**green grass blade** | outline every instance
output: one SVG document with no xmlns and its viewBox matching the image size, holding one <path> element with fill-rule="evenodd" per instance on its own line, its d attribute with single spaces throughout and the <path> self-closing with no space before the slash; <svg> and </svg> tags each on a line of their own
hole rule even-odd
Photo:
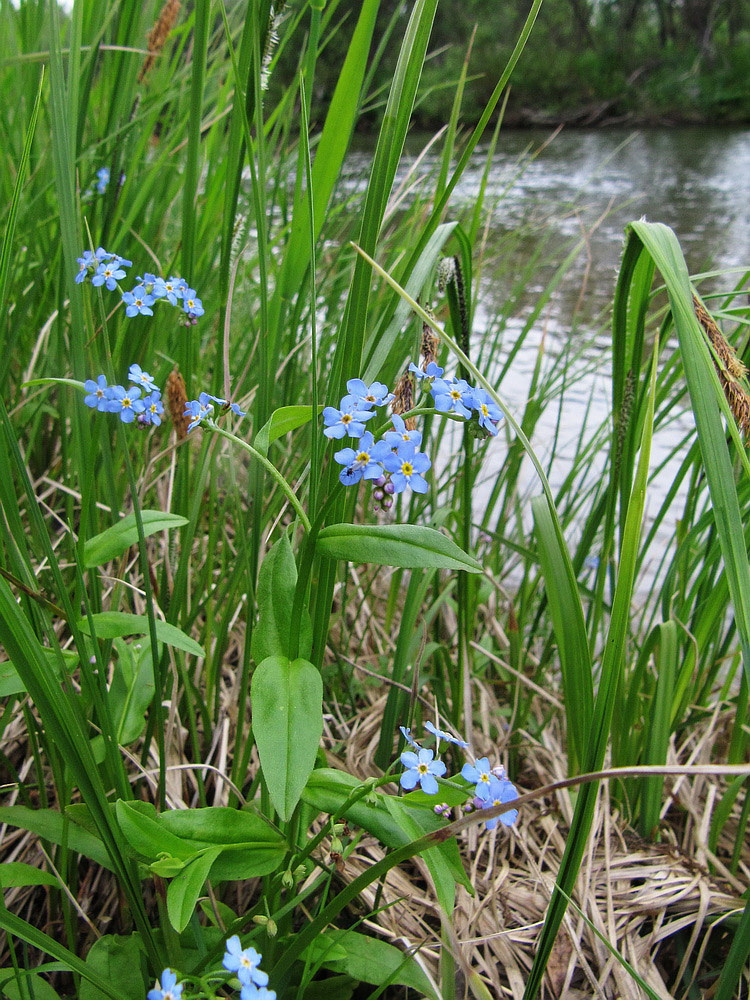
<svg viewBox="0 0 750 1000">
<path fill-rule="evenodd" d="M 735 934 L 729 952 L 723 966 L 715 995 L 713 1000 L 732 1000 L 739 995 L 737 988 L 742 976 L 746 974 L 748 957 L 750 957 L 750 899 L 748 899 L 739 926 Z"/>
<path fill-rule="evenodd" d="M 646 418 L 644 422 L 637 470 L 625 525 L 621 558 L 613 602 L 610 624 L 604 648 L 600 682 L 595 703 L 591 732 L 583 763 L 583 770 L 592 772 L 600 770 L 604 761 L 618 690 L 622 681 L 623 663 L 630 622 L 630 608 L 637 565 L 648 478 L 656 387 L 656 350 L 652 364 Z M 591 827 L 598 789 L 597 782 L 582 787 L 576 805 L 557 881 L 561 891 L 554 890 L 524 993 L 524 1000 L 530 1000 L 537 996 L 552 949 L 568 905 L 567 898 L 572 894 Z"/>
<path fill-rule="evenodd" d="M 15 230 L 22 187 L 31 152 L 31 148 L 41 103 L 44 81 L 44 70 L 39 79 L 39 86 L 27 130 L 21 160 L 18 166 L 13 193 L 8 213 L 0 254 L 0 313 L 4 315 L 6 308 L 6 297 L 11 267 L 11 252 L 15 235 Z"/>
<path fill-rule="evenodd" d="M 686 264 L 678 242 L 672 230 L 661 224 L 634 221 L 632 231 L 651 255 L 666 284 L 693 411 L 731 598 L 742 647 L 744 671 L 750 681 L 750 575 L 734 472 L 722 418 L 724 410 L 719 402 L 723 397 L 711 354 L 693 308 L 693 296 Z"/>
<path fill-rule="evenodd" d="M 570 741 L 568 768 L 570 774 L 578 773 L 584 761 L 590 733 L 594 701 L 592 660 L 578 585 L 567 548 L 560 545 L 558 532 L 552 520 L 549 506 L 544 497 L 535 497 L 532 502 L 539 557 L 546 586 L 547 598 L 560 658 L 568 734 Z"/>
</svg>

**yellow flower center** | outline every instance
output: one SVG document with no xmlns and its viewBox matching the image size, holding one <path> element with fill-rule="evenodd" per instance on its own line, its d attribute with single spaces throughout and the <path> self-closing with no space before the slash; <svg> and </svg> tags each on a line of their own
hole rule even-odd
<svg viewBox="0 0 750 1000">
<path fill-rule="evenodd" d="M 486 404 L 481 404 L 481 409 L 483 416 L 488 416 L 488 408 Z"/>
<path fill-rule="evenodd" d="M 412 475 L 414 471 L 412 464 L 405 460 L 402 464 L 401 469 L 402 473 L 406 476 Z"/>
<path fill-rule="evenodd" d="M 132 404 L 132 400 L 128 397 L 127 396 L 123 398 L 122 402 L 122 406 L 123 408 L 127 408 L 131 406 Z"/>
<path fill-rule="evenodd" d="M 424 774 L 428 773 L 428 765 L 424 764 L 425 763 L 420 763 L 418 766 L 418 770 L 420 774 Z"/>
<path fill-rule="evenodd" d="M 370 457 L 369 453 L 365 452 L 360 452 L 356 457 L 356 463 L 366 464 L 370 461 Z"/>
<path fill-rule="evenodd" d="M 349 414 L 343 414 L 341 418 L 341 422 L 345 424 L 351 422 L 352 418 L 353 417 Z"/>
</svg>

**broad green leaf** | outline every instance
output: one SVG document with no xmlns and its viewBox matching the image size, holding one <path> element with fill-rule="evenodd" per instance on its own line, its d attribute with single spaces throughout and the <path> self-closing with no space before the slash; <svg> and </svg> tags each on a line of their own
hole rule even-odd
<svg viewBox="0 0 750 1000">
<path fill-rule="evenodd" d="M 210 874 L 211 880 L 217 882 L 262 876 L 275 871 L 283 861 L 287 848 L 286 840 L 261 817 L 247 810 L 239 810 L 226 807 L 211 807 L 182 810 L 173 810 L 157 813 L 153 805 L 139 801 L 127 802 L 121 800 L 116 803 L 116 814 L 124 835 L 135 852 L 153 864 L 158 862 L 164 866 L 159 873 L 166 877 L 179 874 L 181 862 L 190 862 L 208 849 L 218 849 Z M 162 854 L 169 856 L 162 862 L 157 861 Z"/>
<path fill-rule="evenodd" d="M 457 881 L 461 881 L 469 891 L 473 891 L 463 869 L 455 839 L 424 852 L 422 856 L 432 878 L 435 891 L 443 912 L 451 913 L 455 905 L 455 889 Z M 397 824 L 403 831 L 407 841 L 416 840 L 425 833 L 425 824 L 412 815 L 409 810 L 404 808 L 403 801 L 393 796 L 386 796 L 386 805 Z M 444 848 L 450 849 L 451 845 L 455 850 L 458 866 L 452 869 L 444 855 Z M 436 822 L 436 828 L 445 822 L 435 817 L 433 812 L 432 817 Z M 418 817 L 422 820 L 426 817 Z"/>
<path fill-rule="evenodd" d="M 313 412 L 312 405 L 289 405 L 275 410 L 264 426 L 260 429 L 253 442 L 256 449 L 265 455 L 271 443 L 309 422 L 312 418 Z M 321 406 L 317 409 L 322 412 L 323 407 Z"/>
<path fill-rule="evenodd" d="M 152 656 L 150 644 L 128 643 L 117 637 L 114 644 L 118 654 L 118 658 L 114 666 L 109 692 L 110 709 L 112 714 L 118 741 L 121 745 L 127 745 L 141 735 L 145 722 L 145 714 L 153 698 L 155 689 Z"/>
<path fill-rule="evenodd" d="M 122 518 L 119 522 L 97 535 L 87 540 L 84 545 L 84 567 L 89 568 L 99 566 L 121 555 L 130 547 L 138 543 L 138 532 L 134 513 Z M 157 532 L 183 526 L 189 522 L 185 517 L 157 510 L 142 510 L 143 536 L 149 536 Z"/>
<path fill-rule="evenodd" d="M 445 822 L 434 814 L 435 799 L 419 790 L 398 798 L 377 792 L 369 800 L 363 797 L 346 808 L 343 815 L 356 825 L 366 830 L 389 848 L 403 847 L 417 837 L 442 827 Z M 339 812 L 354 791 L 361 787 L 361 782 L 350 773 L 328 768 L 318 768 L 313 771 L 302 794 L 303 801 L 322 812 L 331 814 Z M 455 840 L 450 840 L 437 847 L 450 869 L 452 881 L 464 884 L 469 891 L 473 891 L 465 872 Z M 441 785 L 440 799 L 455 807 L 466 801 L 469 791 Z M 414 834 L 414 824 L 419 829 Z"/>
<path fill-rule="evenodd" d="M 147 616 L 112 611 L 92 615 L 97 639 L 108 639 L 130 635 L 144 635 L 149 633 L 149 625 Z M 156 620 L 156 634 L 158 639 L 166 644 L 200 657 L 205 657 L 205 652 L 198 643 L 175 626 L 160 620 Z M 91 635 L 88 617 L 78 621 L 78 627 L 85 635 Z"/>
<path fill-rule="evenodd" d="M 149 860 L 156 860 L 160 854 L 166 853 L 181 860 L 188 860 L 198 852 L 199 848 L 170 833 L 158 821 L 156 810 L 151 804 L 138 801 L 129 802 L 118 800 L 115 807 L 116 817 L 121 830 L 130 845 L 137 854 Z"/>
<path fill-rule="evenodd" d="M 31 809 L 25 806 L 14 806 L 0 807 L 0 823 L 24 829 L 36 834 L 43 839 L 58 845 L 65 843 L 70 850 L 87 857 L 108 870 L 112 870 L 112 863 L 101 839 L 86 829 L 82 829 L 54 809 Z"/>
<path fill-rule="evenodd" d="M 54 875 L 28 864 L 19 862 L 4 862 L 0 868 L 0 888 L 7 888 L 37 885 L 57 886 L 60 882 Z"/>
<path fill-rule="evenodd" d="M 0 664 L 0 698 L 4 698 L 14 694 L 26 693 L 26 687 L 12 663 L 9 661 L 5 661 Z M 63 650 L 59 651 L 51 649 L 43 648 L 42 652 L 47 659 L 51 670 L 56 677 L 60 678 L 60 664 L 59 657 L 61 654 L 68 670 L 72 670 L 78 664 L 78 655 L 75 651 Z"/>
<path fill-rule="evenodd" d="M 426 568 L 460 570 L 477 573 L 482 572 L 482 566 L 474 557 L 466 553 L 451 539 L 432 528 L 408 524 L 368 525 L 357 525 L 342 523 L 328 526 L 322 529 L 317 539 L 317 550 L 323 555 L 356 563 L 369 563 L 407 568 Z"/>
<path fill-rule="evenodd" d="M 172 810 L 159 814 L 158 821 L 164 829 L 200 850 L 217 846 L 222 848 L 222 853 L 216 860 L 210 874 L 211 880 L 215 882 L 244 879 L 268 874 L 276 870 L 284 859 L 288 846 L 284 838 L 262 817 L 248 810 L 233 809 L 228 807 L 207 807 L 184 810 Z"/>
<path fill-rule="evenodd" d="M 179 934 L 184 930 L 192 916 L 211 868 L 221 852 L 221 847 L 207 850 L 193 859 L 178 876 L 172 879 L 167 891 L 167 910 L 170 922 Z"/>
<path fill-rule="evenodd" d="M 313 664 L 303 659 L 290 660 L 280 656 L 272 656 L 262 661 L 253 675 L 251 687 L 253 731 L 263 773 L 273 805 L 284 821 L 289 820 L 313 769 L 323 729 L 322 705 L 323 689 L 321 675 Z"/>
<path fill-rule="evenodd" d="M 258 665 L 269 656 L 288 656 L 291 627 L 290 615 L 297 579 L 297 570 L 289 538 L 285 532 L 268 552 L 261 566 L 256 594 L 259 611 L 259 618 L 251 638 L 251 654 Z M 309 614 L 305 608 L 300 632 L 300 655 L 304 658 L 310 657 L 312 633 Z"/>
<path fill-rule="evenodd" d="M 356 980 L 378 986 L 402 986 L 415 990 L 420 996 L 438 1000 L 438 995 L 424 972 L 413 957 L 406 955 L 397 948 L 375 937 L 349 930 L 331 929 L 319 937 L 315 943 L 318 951 L 328 943 L 331 948 L 330 957 L 326 958 L 324 952 L 319 958 L 323 966 L 334 971 L 344 972 Z M 339 958 L 338 953 L 342 948 L 346 953 L 344 958 Z"/>
<path fill-rule="evenodd" d="M 32 997 L 36 1000 L 60 1000 L 59 995 L 45 978 L 35 973 L 22 970 L 23 983 L 19 984 L 18 980 L 10 980 L 2 985 L 2 996 L 11 1000 L 28 1000 Z"/>
<path fill-rule="evenodd" d="M 93 981 L 99 988 L 103 995 L 114 1000 L 130 1000 L 130 997 L 123 997 L 117 988 L 68 949 L 53 938 L 4 908 L 0 907 L 0 928 L 42 952 L 56 959 L 65 970 L 71 970 L 85 979 Z M 29 989 L 19 992 L 14 988 L 16 984 L 2 981 L 1 989 L 4 996 L 13 997 L 13 1000 L 29 1000 Z M 54 1000 L 58 996 L 47 983 L 40 979 L 39 993 L 34 995 L 46 1000 Z M 55 963 L 46 963 L 45 968 L 52 970 Z M 34 981 L 33 989 L 37 989 Z"/>
<path fill-rule="evenodd" d="M 126 1000 L 142 1000 L 146 986 L 146 973 L 145 952 L 139 935 L 135 933 L 127 936 L 115 935 L 105 935 L 97 940 L 90 949 L 86 958 L 87 966 L 109 982 Z M 106 995 L 92 983 L 84 980 L 81 984 L 79 992 L 79 1000 L 105 1000 Z"/>
</svg>

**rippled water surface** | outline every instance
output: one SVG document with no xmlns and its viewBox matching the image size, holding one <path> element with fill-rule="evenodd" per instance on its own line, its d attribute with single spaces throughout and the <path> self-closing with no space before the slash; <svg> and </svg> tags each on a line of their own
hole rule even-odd
<svg viewBox="0 0 750 1000">
<path fill-rule="evenodd" d="M 500 138 L 488 180 L 485 201 L 488 229 L 481 306 L 476 315 L 477 337 L 491 335 L 494 319 L 513 297 L 497 362 L 502 363 L 546 286 L 576 239 L 586 236 L 586 246 L 538 318 L 500 391 L 521 416 L 539 347 L 543 344 L 546 370 L 550 372 L 572 342 L 586 344 L 578 361 L 569 367 L 575 383 L 567 393 L 560 417 L 555 405 L 543 414 L 533 439 L 535 447 L 544 459 L 559 429 L 551 473 L 552 484 L 560 484 L 573 461 L 584 421 L 591 433 L 610 413 L 608 308 L 611 303 L 626 223 L 639 218 L 666 223 L 676 232 L 692 274 L 717 269 L 738 270 L 712 279 L 700 288 L 731 288 L 741 277 L 743 267 L 750 263 L 750 130 L 678 129 L 563 131 L 550 140 L 550 132 L 505 132 Z M 485 158 L 480 153 L 452 196 L 452 217 L 468 214 L 479 192 Z M 664 461 L 691 424 L 691 415 L 678 415 L 669 430 L 655 435 L 652 468 Z M 648 497 L 653 510 L 670 487 L 680 456 L 676 456 L 660 472 Z M 364 150 L 351 156 L 348 168 L 351 186 L 356 188 L 366 174 L 370 154 Z M 403 178 L 414 165 L 423 146 L 415 138 L 401 168 Z M 661 532 L 664 543 L 672 535 L 680 504 L 679 498 Z M 437 161 L 428 155 L 414 168 L 418 175 L 437 169 Z M 519 293 L 513 292 L 534 254 L 541 255 Z M 593 471 L 603 472 L 604 452 Z"/>
</svg>

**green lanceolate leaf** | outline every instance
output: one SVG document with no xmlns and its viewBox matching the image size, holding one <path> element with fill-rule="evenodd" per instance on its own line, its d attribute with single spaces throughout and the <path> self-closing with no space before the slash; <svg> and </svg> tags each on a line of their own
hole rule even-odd
<svg viewBox="0 0 750 1000">
<path fill-rule="evenodd" d="M 155 689 L 151 647 L 147 644 L 128 643 L 118 637 L 114 641 L 118 654 L 118 659 L 114 666 L 109 692 L 110 709 L 112 713 L 118 744 L 126 745 L 136 739 L 142 732 L 144 725 L 144 716 L 153 698 Z"/>
<path fill-rule="evenodd" d="M 195 846 L 187 843 L 163 828 L 158 819 L 155 808 L 151 804 L 138 801 L 128 802 L 119 799 L 114 807 L 120 830 L 136 854 L 150 861 L 158 859 L 160 855 L 166 854 L 184 861 L 188 860 L 198 852 Z"/>
<path fill-rule="evenodd" d="M 160 862 L 164 867 L 159 873 L 166 877 L 178 875 L 198 856 L 216 848 L 216 853 L 210 869 L 210 879 L 215 882 L 244 879 L 270 874 L 281 865 L 287 850 L 286 841 L 269 823 L 253 812 L 225 807 L 213 807 L 157 812 L 152 804 L 137 801 L 127 802 L 121 800 L 116 803 L 116 814 L 121 830 L 135 853 L 153 865 Z"/>
<path fill-rule="evenodd" d="M 215 882 L 244 879 L 270 874 L 281 865 L 287 850 L 286 840 L 260 816 L 248 810 L 240 810 L 227 807 L 207 807 L 187 810 L 172 810 L 161 813 L 157 819 L 163 829 L 181 838 L 196 850 L 221 846 L 221 854 L 216 858 L 210 873 L 211 880 Z"/>
<path fill-rule="evenodd" d="M 284 534 L 274 545 L 266 556 L 260 570 L 257 591 L 257 601 L 259 609 L 259 619 L 251 637 L 251 652 L 254 660 L 259 663 L 271 656 L 288 656 L 290 649 L 291 626 L 290 615 L 297 579 L 297 570 L 288 535 Z M 300 652 L 303 657 L 310 656 L 312 637 L 308 611 L 304 610 L 300 630 Z"/>
<path fill-rule="evenodd" d="M 84 543 L 84 564 L 86 568 L 99 566 L 121 555 L 131 546 L 138 543 L 138 533 L 134 514 L 128 514 L 117 523 Z M 148 536 L 161 531 L 183 526 L 189 522 L 185 517 L 157 510 L 143 510 L 141 514 L 143 523 L 143 535 Z"/>
<path fill-rule="evenodd" d="M 315 956 L 324 967 L 334 971 L 341 971 L 358 981 L 379 986 L 399 985 L 413 989 L 418 995 L 437 1000 L 437 995 L 424 972 L 414 959 L 388 943 L 369 936 L 348 930 L 328 930 L 313 942 Z"/>
<path fill-rule="evenodd" d="M 30 996 L 36 1000 L 60 1000 L 59 994 L 54 989 L 41 975 L 25 970 L 21 970 L 19 979 L 11 979 L 2 985 L 2 996 L 8 1000 L 27 1000 Z"/>
<path fill-rule="evenodd" d="M 31 865 L 19 862 L 5 862 L 0 868 L 0 888 L 7 888 L 38 885 L 58 886 L 59 881 L 55 876 Z"/>
<path fill-rule="evenodd" d="M 172 879 L 167 891 L 167 910 L 170 922 L 179 934 L 185 929 L 193 914 L 211 868 L 221 852 L 221 848 L 212 848 L 207 850 L 194 858 L 179 875 Z"/>
<path fill-rule="evenodd" d="M 76 826 L 74 817 L 72 822 L 66 816 L 53 809 L 32 809 L 25 806 L 15 806 L 0 807 L 0 823 L 24 829 L 36 834 L 44 840 L 59 845 L 66 844 L 68 849 L 89 858 L 102 867 L 113 870 L 112 864 L 108 857 L 105 847 L 101 839 L 89 830 Z"/>
<path fill-rule="evenodd" d="M 274 411 L 268 421 L 259 431 L 255 438 L 254 443 L 255 448 L 265 455 L 271 443 L 309 422 L 313 415 L 313 408 L 309 405 L 291 405 L 282 407 Z M 317 409 L 322 412 L 323 406 Z"/>
<path fill-rule="evenodd" d="M 342 523 L 328 526 L 321 530 L 317 542 L 317 550 L 325 556 L 357 563 L 369 563 L 407 568 L 424 568 L 461 570 L 480 574 L 482 570 L 481 564 L 472 556 L 465 552 L 449 538 L 432 528 L 408 524 L 374 525 L 355 525 Z"/>
<path fill-rule="evenodd" d="M 95 614 L 91 616 L 94 625 L 96 638 L 109 639 L 131 635 L 146 635 L 150 629 L 147 616 L 112 611 Z M 175 626 L 160 620 L 156 620 L 156 636 L 160 641 L 196 656 L 205 657 L 205 652 L 198 643 Z M 85 618 L 78 622 L 78 628 L 86 635 L 92 635 L 88 619 Z"/>
<path fill-rule="evenodd" d="M 15 694 L 26 692 L 26 686 L 13 665 L 10 661 L 5 661 L 0 664 L 0 699 Z M 63 650 L 59 651 L 43 648 L 42 653 L 48 660 L 50 671 L 61 680 L 60 661 L 61 656 L 68 670 L 74 669 L 78 661 L 78 654 L 74 651 Z"/>
<path fill-rule="evenodd" d="M 280 656 L 271 656 L 262 661 L 253 676 L 251 688 L 253 730 L 263 773 L 273 805 L 284 821 L 289 820 L 313 769 L 323 727 L 322 708 L 323 687 L 320 674 L 313 664 L 303 659 L 290 660 Z"/>
<path fill-rule="evenodd" d="M 145 953 L 139 935 L 132 934 L 127 936 L 117 935 L 106 935 L 100 938 L 93 944 L 86 957 L 87 967 L 112 984 L 123 998 L 130 1000 L 142 1000 L 146 982 L 146 971 Z M 92 983 L 83 980 L 79 992 L 79 1000 L 105 1000 L 106 995 Z"/>
</svg>

